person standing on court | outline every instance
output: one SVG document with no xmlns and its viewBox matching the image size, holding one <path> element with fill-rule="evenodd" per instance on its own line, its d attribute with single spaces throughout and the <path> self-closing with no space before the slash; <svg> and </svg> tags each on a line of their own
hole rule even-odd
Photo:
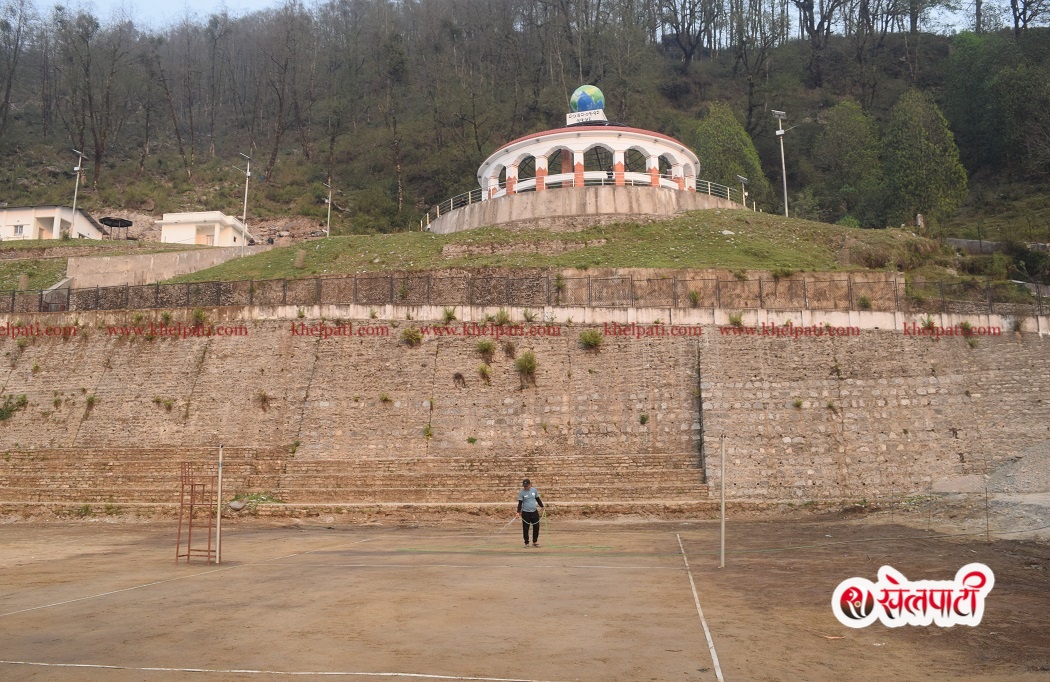
<svg viewBox="0 0 1050 682">
<path fill-rule="evenodd" d="M 524 542 L 525 547 L 529 547 L 529 527 L 532 526 L 532 546 L 539 547 L 538 542 L 540 518 L 539 508 L 544 508 L 544 504 L 540 497 L 538 490 L 532 487 L 529 479 L 524 479 L 522 484 L 523 488 L 518 492 L 517 517 L 521 517 Z"/>
</svg>

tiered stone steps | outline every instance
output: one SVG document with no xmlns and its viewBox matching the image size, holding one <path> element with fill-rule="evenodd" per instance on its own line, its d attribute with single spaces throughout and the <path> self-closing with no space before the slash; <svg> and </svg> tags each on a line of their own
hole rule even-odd
<svg viewBox="0 0 1050 682">
<path fill-rule="evenodd" d="M 691 502 L 707 500 L 707 489 L 692 454 L 495 455 L 482 452 L 467 455 L 362 457 L 333 459 L 297 458 L 286 449 L 240 448 L 224 452 L 224 489 L 229 495 L 263 492 L 292 505 L 395 504 L 428 504 L 503 503 L 512 498 L 524 476 L 531 477 L 546 499 L 562 503 Z M 173 505 L 178 503 L 180 461 L 194 461 L 202 472 L 214 473 L 218 450 L 209 448 L 71 448 L 9 451 L 0 455 L 0 505 L 29 503 Z"/>
</svg>

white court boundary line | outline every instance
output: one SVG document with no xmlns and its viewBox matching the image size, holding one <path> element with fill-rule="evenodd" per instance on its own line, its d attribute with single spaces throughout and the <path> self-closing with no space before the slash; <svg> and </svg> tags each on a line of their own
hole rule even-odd
<svg viewBox="0 0 1050 682">
<path fill-rule="evenodd" d="M 424 563 L 417 564 L 405 563 L 380 563 L 376 564 L 356 563 L 301 563 L 295 565 L 296 569 L 355 568 L 397 568 L 414 569 L 437 568 L 453 568 L 486 570 L 491 569 L 525 569 L 530 570 L 542 568 L 553 569 L 597 569 L 620 570 L 650 570 L 679 571 L 683 570 L 676 567 L 664 566 L 614 565 L 585 565 L 563 564 L 492 564 L 486 565 L 462 564 Z"/>
<path fill-rule="evenodd" d="M 720 682 L 724 682 L 724 678 L 721 671 L 710 630 L 701 608 L 695 584 L 684 548 L 681 541 L 680 534 L 676 533 L 677 540 L 680 547 L 681 553 L 689 579 L 697 611 L 700 618 L 710 651 L 717 680 Z"/>
<path fill-rule="evenodd" d="M 508 678 L 440 675 L 433 674 L 395 672 L 303 671 L 278 671 L 251 669 L 216 669 L 194 668 L 140 667 L 94 664 L 56 663 L 0 660 L 0 664 L 46 667 L 98 669 L 157 672 L 209 673 L 226 674 L 302 676 L 362 676 L 430 679 L 487 682 L 552 682 L 519 678 Z"/>
<path fill-rule="evenodd" d="M 0 614 L 0 618 L 13 615 L 94 599 L 168 583 L 202 576 L 218 572 L 233 570 L 254 566 L 315 552 L 320 550 L 307 550 L 263 561 L 219 568 L 153 582 L 93 595 L 85 596 L 44 605 L 26 608 Z M 381 535 L 350 543 L 350 545 L 356 545 L 376 539 Z"/>
</svg>

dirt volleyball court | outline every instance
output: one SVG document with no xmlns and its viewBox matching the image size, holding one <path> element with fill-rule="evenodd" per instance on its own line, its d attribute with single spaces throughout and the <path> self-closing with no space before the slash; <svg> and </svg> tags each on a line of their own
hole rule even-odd
<svg viewBox="0 0 1050 682">
<path fill-rule="evenodd" d="M 432 519 L 433 526 L 393 522 L 354 524 L 318 520 L 240 520 L 223 524 L 223 565 L 174 564 L 174 523 L 7 523 L 0 528 L 0 680 L 112 680 L 395 679 L 567 681 L 786 680 L 1047 680 L 1050 674 L 1050 547 L 1044 542 L 964 536 L 950 537 L 890 522 L 891 518 L 834 516 L 730 523 L 727 568 L 718 569 L 718 521 L 557 520 L 554 516 L 538 548 L 523 549 L 517 524 L 504 521 Z M 829 606 L 837 583 L 853 575 L 875 580 L 878 567 L 888 563 L 912 580 L 948 580 L 970 562 L 984 562 L 996 573 L 980 626 L 847 629 L 837 622 Z"/>
</svg>

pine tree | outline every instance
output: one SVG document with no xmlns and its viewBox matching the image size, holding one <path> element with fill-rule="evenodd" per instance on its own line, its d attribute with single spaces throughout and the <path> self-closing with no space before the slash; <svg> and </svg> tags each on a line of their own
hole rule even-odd
<svg viewBox="0 0 1050 682">
<path fill-rule="evenodd" d="M 886 170 L 889 206 L 889 215 L 893 220 L 908 223 L 915 220 L 916 214 L 923 214 L 935 220 L 947 217 L 955 210 L 967 194 L 967 174 L 959 159 L 959 152 L 945 118 L 929 96 L 919 91 L 911 90 L 903 94 L 891 111 L 884 141 L 886 152 Z"/>
<path fill-rule="evenodd" d="M 813 158 L 815 166 L 822 172 L 823 180 L 820 201 L 829 220 L 835 223 L 849 215 L 865 227 L 880 227 L 885 225 L 882 217 L 883 179 L 882 163 L 880 159 L 881 147 L 873 119 L 851 98 L 839 103 L 828 112 L 826 124 L 815 146 Z"/>
<path fill-rule="evenodd" d="M 770 200 L 770 185 L 762 170 L 758 154 L 751 138 L 734 115 L 729 105 L 723 102 L 712 102 L 709 107 L 708 113 L 698 124 L 693 135 L 692 146 L 700 160 L 700 167 L 696 177 L 732 187 L 739 187 L 738 175 L 748 178 L 750 199 L 763 204 Z"/>
</svg>

